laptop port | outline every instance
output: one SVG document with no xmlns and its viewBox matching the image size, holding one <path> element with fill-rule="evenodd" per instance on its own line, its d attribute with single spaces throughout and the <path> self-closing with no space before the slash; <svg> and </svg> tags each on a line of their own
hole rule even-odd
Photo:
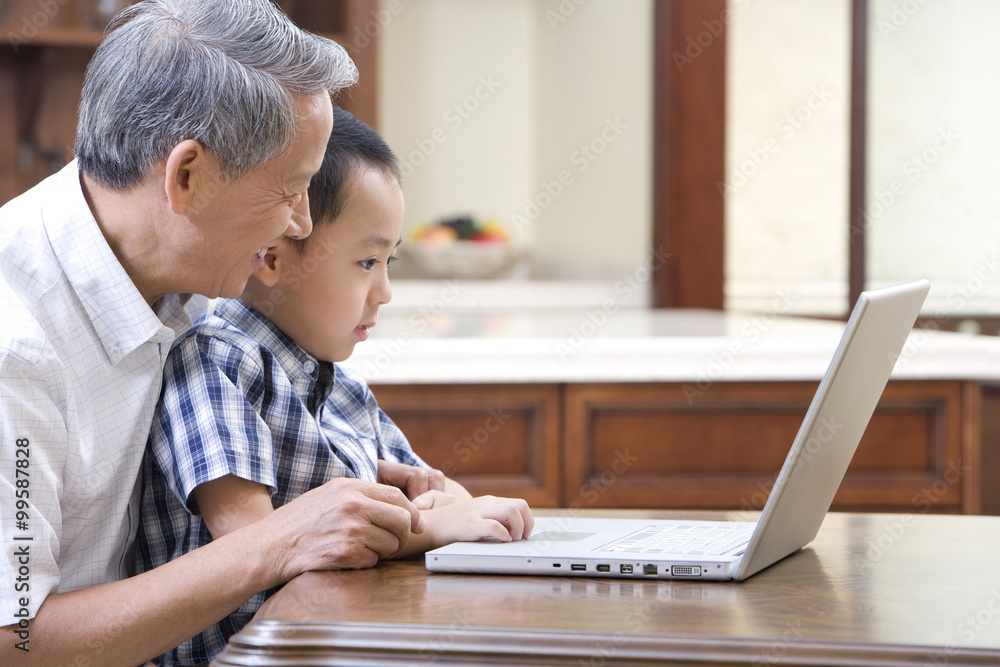
<svg viewBox="0 0 1000 667">
<path fill-rule="evenodd" d="M 586 571 L 586 564 L 571 564 L 571 570 L 574 571 Z"/>
<path fill-rule="evenodd" d="M 678 566 L 676 565 L 671 568 L 671 575 L 677 576 L 700 577 L 702 574 L 702 570 L 701 566 Z"/>
<path fill-rule="evenodd" d="M 608 564 L 598 564 L 596 567 L 597 572 L 606 572 L 604 573 L 610 572 L 610 565 Z"/>
<path fill-rule="evenodd" d="M 653 564 L 645 564 L 643 567 L 643 575 L 657 575 L 657 565 Z"/>
<path fill-rule="evenodd" d="M 633 566 L 630 564 L 621 564 L 620 567 L 620 574 L 633 574 Z"/>
<path fill-rule="evenodd" d="M 561 563 L 554 563 L 551 565 L 555 568 L 559 568 L 561 567 Z"/>
</svg>

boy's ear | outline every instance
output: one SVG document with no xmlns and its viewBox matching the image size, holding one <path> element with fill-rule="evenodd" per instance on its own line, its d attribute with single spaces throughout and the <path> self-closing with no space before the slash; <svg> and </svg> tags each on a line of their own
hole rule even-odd
<svg viewBox="0 0 1000 667">
<path fill-rule="evenodd" d="M 220 180 L 217 163 L 200 142 L 188 139 L 177 144 L 167 156 L 165 165 L 164 186 L 165 193 L 170 210 L 177 215 L 188 215 L 195 212 L 204 206 L 210 197 L 217 193 Z"/>
<path fill-rule="evenodd" d="M 291 261 L 289 254 L 296 252 L 285 239 L 277 246 L 268 250 L 264 258 L 264 266 L 256 270 L 252 275 L 264 286 L 269 288 L 275 286 L 281 278 L 282 273 L 286 270 Z"/>
</svg>

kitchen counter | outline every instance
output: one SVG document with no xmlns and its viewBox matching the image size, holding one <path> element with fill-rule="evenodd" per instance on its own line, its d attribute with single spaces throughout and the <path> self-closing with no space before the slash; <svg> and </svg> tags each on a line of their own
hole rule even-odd
<svg viewBox="0 0 1000 667">
<path fill-rule="evenodd" d="M 613 382 L 700 382 L 816 380 L 822 377 L 843 332 L 844 323 L 782 316 L 778 311 L 752 313 L 688 310 L 659 310 L 621 306 L 609 301 L 602 306 L 493 308 L 453 305 L 440 300 L 423 306 L 384 306 L 369 341 L 358 345 L 347 364 L 363 373 L 370 383 Z M 912 332 L 894 371 L 893 379 L 953 379 L 1000 381 L 1000 338 L 918 329 Z"/>
</svg>

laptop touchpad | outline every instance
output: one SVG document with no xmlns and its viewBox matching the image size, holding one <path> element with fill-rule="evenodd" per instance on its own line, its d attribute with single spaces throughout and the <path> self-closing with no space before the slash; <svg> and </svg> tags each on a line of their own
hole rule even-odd
<svg viewBox="0 0 1000 667">
<path fill-rule="evenodd" d="M 584 540 L 596 534 L 592 532 L 547 531 L 540 533 L 531 535 L 528 539 L 532 541 L 567 542 L 572 542 Z"/>
</svg>

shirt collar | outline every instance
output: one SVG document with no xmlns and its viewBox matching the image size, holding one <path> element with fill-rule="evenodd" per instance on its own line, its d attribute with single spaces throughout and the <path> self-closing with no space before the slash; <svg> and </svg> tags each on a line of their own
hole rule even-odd
<svg viewBox="0 0 1000 667">
<path fill-rule="evenodd" d="M 171 295 L 157 303 L 157 313 L 147 304 L 105 239 L 84 197 L 77 163 L 74 159 L 53 178 L 58 192 L 43 202 L 43 220 L 52 249 L 67 279 L 83 305 L 112 364 L 116 364 L 146 342 L 169 343 L 192 323 L 184 309 L 190 295 Z"/>
<path fill-rule="evenodd" d="M 289 379 L 298 398 L 315 414 L 314 399 L 324 401 L 331 392 L 336 380 L 334 364 L 316 359 L 276 326 L 264 315 L 239 299 L 219 299 L 215 304 L 214 315 L 224 320 L 260 343 L 271 352 Z"/>
</svg>

